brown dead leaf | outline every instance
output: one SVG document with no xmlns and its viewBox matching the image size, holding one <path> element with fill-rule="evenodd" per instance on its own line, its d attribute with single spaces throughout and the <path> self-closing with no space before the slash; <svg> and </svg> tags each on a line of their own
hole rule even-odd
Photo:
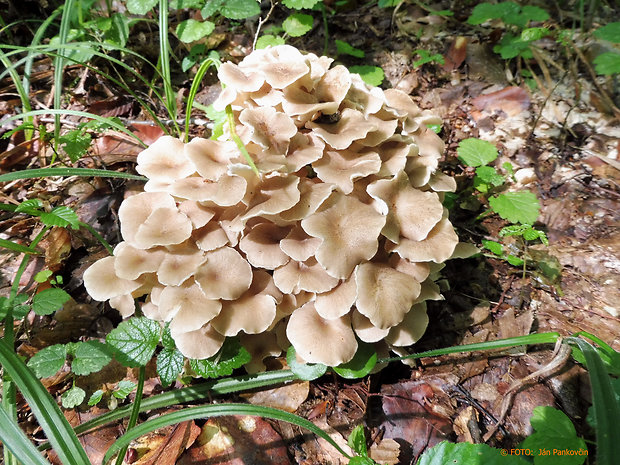
<svg viewBox="0 0 620 465">
<path fill-rule="evenodd" d="M 45 250 L 45 265 L 47 269 L 53 272 L 56 272 L 60 270 L 64 261 L 69 255 L 71 251 L 71 234 L 64 228 L 54 227 L 41 243 L 41 247 Z"/>
<path fill-rule="evenodd" d="M 374 461 L 383 465 L 394 465 L 399 463 L 400 445 L 394 439 L 384 438 L 379 442 L 371 445 L 369 451 L 369 455 Z"/>
<path fill-rule="evenodd" d="M 302 403 L 307 399 L 309 392 L 309 381 L 297 381 L 287 385 L 271 389 L 268 389 L 240 395 L 254 405 L 260 405 L 279 409 L 294 413 Z"/>
<path fill-rule="evenodd" d="M 448 51 L 445 55 L 445 64 L 443 65 L 443 69 L 448 72 L 454 71 L 460 67 L 465 60 L 467 53 L 467 49 L 468 39 L 462 36 L 458 36 L 452 43 Z"/>
<path fill-rule="evenodd" d="M 515 116 L 529 108 L 530 104 L 530 97 L 527 91 L 520 87 L 514 86 L 510 86 L 498 91 L 478 96 L 472 100 L 472 104 L 479 110 L 483 110 L 490 113 L 502 112 L 509 116 Z"/>
<path fill-rule="evenodd" d="M 313 423 L 320 428 L 349 455 L 354 455 L 346 440 L 341 433 L 327 423 L 325 416 L 321 416 L 312 420 Z M 335 465 L 346 464 L 348 462 L 344 456 L 328 442 L 324 439 L 319 437 L 317 440 L 322 450 L 329 458 L 329 462 Z"/>
<path fill-rule="evenodd" d="M 174 426 L 170 434 L 164 437 L 164 441 L 157 441 L 157 447 L 148 452 L 132 464 L 136 465 L 174 465 L 181 454 L 193 444 L 201 432 L 201 428 L 196 425 L 193 421 L 187 421 Z"/>
</svg>

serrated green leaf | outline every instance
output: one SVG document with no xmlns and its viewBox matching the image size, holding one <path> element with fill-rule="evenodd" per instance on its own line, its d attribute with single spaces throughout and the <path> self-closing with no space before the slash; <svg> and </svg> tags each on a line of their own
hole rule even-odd
<svg viewBox="0 0 620 465">
<path fill-rule="evenodd" d="M 540 208 L 540 204 L 535 194 L 528 191 L 521 191 L 517 192 L 510 192 L 489 198 L 489 203 L 493 211 L 504 219 L 514 223 L 531 224 L 535 222 L 538 217 Z"/>
<path fill-rule="evenodd" d="M 458 159 L 466 165 L 472 167 L 477 167 L 485 165 L 495 160 L 498 155 L 498 149 L 492 144 L 490 142 L 475 138 L 468 138 L 460 142 L 457 148 Z"/>
<path fill-rule="evenodd" d="M 339 40 L 335 40 L 336 45 L 338 54 L 344 54 L 352 56 L 359 58 L 364 58 L 366 53 L 362 50 L 354 47 L 348 43 L 344 41 Z"/>
<path fill-rule="evenodd" d="M 299 13 L 295 13 L 286 18 L 282 24 L 283 29 L 287 33 L 292 37 L 298 37 L 302 36 L 311 30 L 313 26 L 314 19 L 311 15 Z"/>
<path fill-rule="evenodd" d="M 322 0 L 283 0 L 282 4 L 287 7 L 293 9 L 311 9 Z"/>
<path fill-rule="evenodd" d="M 169 9 L 197 9 L 201 8 L 204 4 L 204 0 L 169 0 Z"/>
<path fill-rule="evenodd" d="M 522 457 L 515 455 L 503 455 L 500 450 L 491 447 L 485 444 L 472 444 L 467 442 L 455 444 L 443 441 L 431 448 L 426 450 L 419 459 L 416 465 L 449 465 L 447 464 L 461 465 L 524 465 L 528 463 Z"/>
<path fill-rule="evenodd" d="M 29 296 L 25 294 L 17 294 L 11 304 L 9 297 L 0 297 L 0 319 L 4 319 L 6 316 L 10 307 L 12 306 L 12 313 L 14 319 L 19 320 L 23 318 L 27 315 L 30 310 L 30 305 L 24 304 L 29 298 Z"/>
<path fill-rule="evenodd" d="M 379 86 L 383 81 L 385 76 L 382 68 L 381 67 L 366 65 L 356 65 L 349 68 L 350 72 L 359 74 L 366 84 L 373 86 Z"/>
<path fill-rule="evenodd" d="M 491 185 L 495 187 L 498 187 L 504 184 L 505 180 L 501 174 L 497 172 L 495 168 L 490 166 L 480 166 L 476 168 L 476 176 L 474 179 L 474 187 L 477 188 L 479 184 Z M 482 192 L 487 192 L 485 191 L 478 189 Z"/>
<path fill-rule="evenodd" d="M 89 341 L 76 343 L 73 352 L 73 359 L 71 365 L 71 369 L 73 373 L 80 376 L 84 376 L 94 372 L 98 372 L 112 360 L 112 355 L 108 346 L 98 341 L 93 340 Z"/>
<path fill-rule="evenodd" d="M 92 138 L 90 134 L 79 129 L 75 129 L 57 138 L 59 143 L 73 163 L 78 160 L 84 155 L 91 144 Z"/>
<path fill-rule="evenodd" d="M 35 374 L 39 378 L 45 378 L 55 375 L 65 364 L 67 354 L 65 345 L 61 344 L 56 344 L 45 348 L 36 353 L 28 362 L 27 365 Z"/>
<path fill-rule="evenodd" d="M 163 330 L 161 340 L 162 344 L 164 348 L 172 350 L 176 349 L 176 344 L 174 340 L 171 335 L 169 325 L 167 323 Z"/>
<path fill-rule="evenodd" d="M 183 370 L 184 362 L 184 357 L 181 352 L 176 349 L 169 349 L 165 348 L 157 355 L 156 366 L 157 372 L 160 378 L 162 385 L 166 387 L 176 380 Z"/>
<path fill-rule="evenodd" d="M 107 335 L 106 341 L 113 350 L 118 361 L 125 366 L 132 367 L 142 366 L 146 365 L 153 355 L 154 352 L 160 339 L 161 328 L 157 322 L 144 317 L 135 317 L 127 320 L 119 324 L 119 326 Z"/>
<path fill-rule="evenodd" d="M 194 19 L 189 19 L 179 23 L 176 29 L 176 33 L 180 40 L 185 43 L 190 43 L 201 39 L 212 33 L 215 28 L 215 23 L 208 21 L 201 22 Z"/>
<path fill-rule="evenodd" d="M 344 378 L 351 379 L 357 379 L 368 375 L 377 363 L 377 354 L 373 344 L 362 342 L 358 342 L 358 349 L 353 359 L 346 363 L 332 368 L 335 372 Z"/>
<path fill-rule="evenodd" d="M 21 212 L 25 213 L 32 214 L 31 212 L 35 212 L 35 214 L 38 214 L 40 209 L 42 206 L 42 202 L 38 199 L 28 199 L 20 204 L 15 208 L 15 212 Z"/>
<path fill-rule="evenodd" d="M 267 34 L 262 36 L 257 40 L 255 49 L 263 49 L 269 46 L 274 46 L 281 45 L 285 44 L 285 40 L 283 38 L 269 34 Z"/>
<path fill-rule="evenodd" d="M 219 12 L 226 18 L 237 20 L 243 19 L 255 16 L 260 14 L 260 4 L 255 0 L 227 0 L 219 7 Z"/>
<path fill-rule="evenodd" d="M 502 2 L 498 4 L 483 3 L 476 5 L 467 21 L 468 24 L 477 25 L 481 24 L 491 19 L 503 19 L 518 16 L 521 10 L 521 8 L 515 2 Z"/>
<path fill-rule="evenodd" d="M 363 425 L 360 424 L 354 428 L 349 436 L 347 443 L 350 448 L 358 454 L 362 456 L 367 456 L 368 453 L 365 434 Z"/>
<path fill-rule="evenodd" d="M 585 442 L 582 438 L 577 437 L 576 431 L 571 421 L 563 412 L 548 406 L 539 406 L 534 409 L 530 422 L 535 432 L 529 436 L 521 443 L 520 447 L 536 451 L 535 465 L 581 465 L 587 457 L 587 448 Z M 575 455 L 554 454 L 544 455 L 538 455 L 538 450 L 552 450 L 575 451 Z"/>
<path fill-rule="evenodd" d="M 620 54 L 612 52 L 607 52 L 599 55 L 593 60 L 597 74 L 604 75 L 609 75 L 616 74 L 620 73 Z"/>
<path fill-rule="evenodd" d="M 506 261 L 510 264 L 514 266 L 521 266 L 524 264 L 524 260 L 514 255 L 510 254 L 506 256 Z"/>
<path fill-rule="evenodd" d="M 503 249 L 503 245 L 497 242 L 489 240 L 482 240 L 482 243 L 483 247 L 490 251 L 494 254 L 500 256 L 502 256 L 504 252 Z"/>
<path fill-rule="evenodd" d="M 117 384 L 117 388 L 112 392 L 113 397 L 120 399 L 124 399 L 136 388 L 137 384 L 131 381 L 127 380 L 122 380 Z"/>
<path fill-rule="evenodd" d="M 39 216 L 42 223 L 48 226 L 52 226 L 65 227 L 70 226 L 74 229 L 79 229 L 79 219 L 76 213 L 68 207 L 64 206 L 57 206 L 52 211 L 43 213 Z"/>
<path fill-rule="evenodd" d="M 68 409 L 77 407 L 84 401 L 86 394 L 82 388 L 74 386 L 61 395 L 61 403 L 63 407 Z"/>
<path fill-rule="evenodd" d="M 51 270 L 43 270 L 39 272 L 33 277 L 34 281 L 38 283 L 42 283 L 46 282 L 52 277 L 53 273 Z"/>
<path fill-rule="evenodd" d="M 521 34 L 521 38 L 523 41 L 532 42 L 541 39 L 549 34 L 549 29 L 542 27 L 534 27 L 532 28 L 527 28 L 523 30 Z"/>
<path fill-rule="evenodd" d="M 324 375 L 327 370 L 327 366 L 319 363 L 315 364 L 306 364 L 298 362 L 296 356 L 296 352 L 293 346 L 290 346 L 287 351 L 286 357 L 288 366 L 294 374 L 301 379 L 309 381 L 316 379 Z"/>
<path fill-rule="evenodd" d="M 604 40 L 615 43 L 620 43 L 620 22 L 612 22 L 594 31 L 594 35 L 599 39 Z"/>
<path fill-rule="evenodd" d="M 499 231 L 499 237 L 514 236 L 521 236 L 527 229 L 531 228 L 531 224 L 513 224 L 515 225 L 510 225 L 503 228 Z"/>
<path fill-rule="evenodd" d="M 49 315 L 60 309 L 65 303 L 71 299 L 71 297 L 68 293 L 61 289 L 55 288 L 49 288 L 40 292 L 34 296 L 32 304 L 32 310 L 38 315 Z"/>
<path fill-rule="evenodd" d="M 224 0 L 207 0 L 202 9 L 201 10 L 201 16 L 204 18 L 208 18 L 212 16 L 217 13 L 224 2 Z"/>
<path fill-rule="evenodd" d="M 190 360 L 190 365 L 193 371 L 198 375 L 204 378 L 216 378 L 232 374 L 233 370 L 242 366 L 251 360 L 251 356 L 247 350 L 243 348 L 237 338 L 227 338 L 224 344 L 218 353 L 212 357 L 200 360 Z"/>
<path fill-rule="evenodd" d="M 103 390 L 99 389 L 92 393 L 92 394 L 87 402 L 88 406 L 93 406 L 97 404 L 102 400 L 104 392 Z"/>
<path fill-rule="evenodd" d="M 126 0 L 126 6 L 128 11 L 133 14 L 140 15 L 144 15 L 153 9 L 156 4 L 157 6 L 158 0 Z"/>
</svg>

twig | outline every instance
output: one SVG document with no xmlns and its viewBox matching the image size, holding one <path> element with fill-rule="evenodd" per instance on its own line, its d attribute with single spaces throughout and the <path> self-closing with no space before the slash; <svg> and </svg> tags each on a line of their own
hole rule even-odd
<svg viewBox="0 0 620 465">
<path fill-rule="evenodd" d="M 272 0 L 270 0 L 270 4 L 271 4 L 270 8 L 267 14 L 264 19 L 260 18 L 259 18 L 256 32 L 254 38 L 252 46 L 252 50 L 254 50 L 255 49 L 258 38 L 262 25 L 267 22 L 275 7 L 276 3 Z"/>
</svg>

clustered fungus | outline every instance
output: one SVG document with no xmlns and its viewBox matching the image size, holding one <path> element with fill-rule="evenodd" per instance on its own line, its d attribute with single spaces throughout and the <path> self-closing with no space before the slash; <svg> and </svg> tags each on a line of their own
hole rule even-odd
<svg viewBox="0 0 620 465">
<path fill-rule="evenodd" d="M 442 263 L 453 255 L 458 239 L 442 204 L 444 192 L 456 189 L 454 180 L 436 170 L 445 145 L 428 126 L 441 121 L 399 90 L 370 87 L 340 64 L 331 68 L 331 60 L 284 45 L 255 51 L 238 64 L 224 63 L 217 73 L 225 88 L 213 106 L 220 110 L 231 107 L 237 133 L 260 173 L 249 167 L 226 126 L 219 140 L 195 139 L 187 144 L 165 135 L 138 156 L 137 171 L 149 178 L 143 192 L 125 199 L 118 211 L 123 239 L 112 255 L 93 264 L 84 274 L 85 287 L 95 300 L 108 300 L 125 318 L 134 312 L 134 298 L 140 298 L 142 312 L 149 318 L 167 323 L 179 350 L 188 357 L 199 359 L 216 355 L 227 336 L 238 336 L 255 357 L 247 369 L 264 370 L 263 358 L 276 355 L 292 343 L 302 360 L 334 366 L 351 361 L 360 341 L 382 344 L 397 351 L 418 341 L 427 326 L 426 300 L 442 298 L 434 281 Z"/>
</svg>

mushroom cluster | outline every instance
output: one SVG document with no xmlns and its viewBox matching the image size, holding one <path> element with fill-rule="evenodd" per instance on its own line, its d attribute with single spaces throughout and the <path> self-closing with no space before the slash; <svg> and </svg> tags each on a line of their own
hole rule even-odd
<svg viewBox="0 0 620 465">
<path fill-rule="evenodd" d="M 219 140 L 197 138 L 187 144 L 165 135 L 137 156 L 137 171 L 149 179 L 143 192 L 125 199 L 118 211 L 123 239 L 111 256 L 95 262 L 84 274 L 85 287 L 94 300 L 108 301 L 125 317 L 134 312 L 134 298 L 143 297 L 140 310 L 149 318 L 168 323 L 178 349 L 187 357 L 199 359 L 216 355 L 227 336 L 238 336 L 254 358 L 248 370 L 264 370 L 263 360 L 292 344 L 303 361 L 335 366 L 353 359 L 359 341 L 386 344 L 394 349 L 416 343 L 428 325 L 425 300 L 442 298 L 434 281 L 441 264 L 453 255 L 458 239 L 442 204 L 443 192 L 455 190 L 455 180 L 435 170 L 445 145 L 428 126 L 441 121 L 428 111 L 422 111 L 405 92 L 370 87 L 341 65 L 330 67 L 333 59 L 302 53 L 293 47 L 284 45 L 252 52 L 238 64 L 224 63 L 217 73 L 225 88 L 213 106 L 222 111 L 230 104 L 234 115 L 235 133 L 240 137 L 260 173 L 250 168 L 226 128 Z"/>
</svg>

